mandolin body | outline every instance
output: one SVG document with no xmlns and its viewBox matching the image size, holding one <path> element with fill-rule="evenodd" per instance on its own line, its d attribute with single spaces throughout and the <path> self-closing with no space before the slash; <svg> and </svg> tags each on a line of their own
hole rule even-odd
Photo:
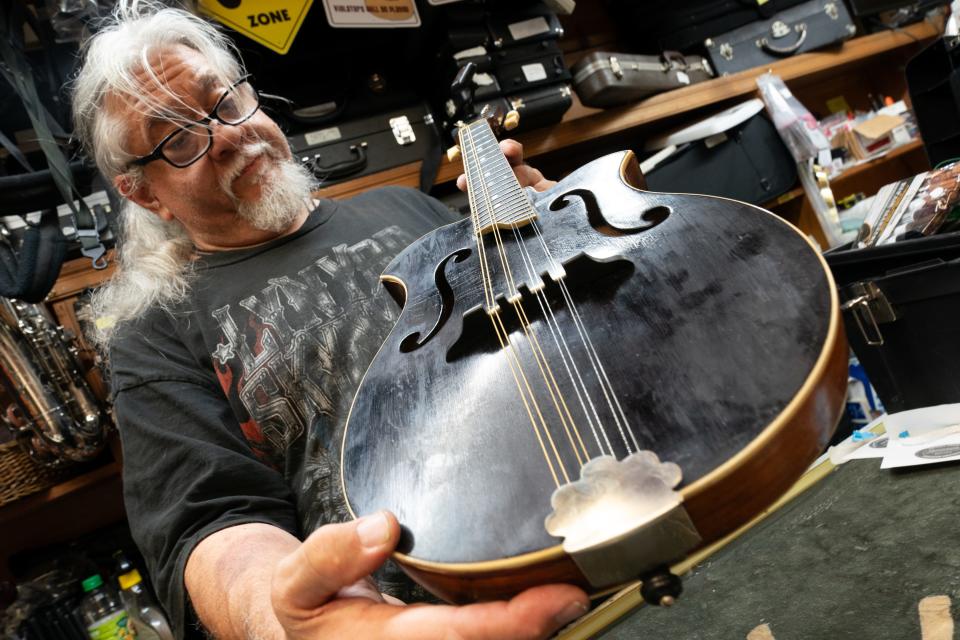
<svg viewBox="0 0 960 640">
<path fill-rule="evenodd" d="M 546 192 L 532 195 L 537 220 L 518 229 L 484 234 L 482 252 L 469 220 L 442 227 L 412 244 L 390 264 L 382 279 L 404 308 L 364 377 L 348 417 L 342 449 L 342 476 L 348 507 L 356 517 L 387 508 L 397 515 L 404 533 L 395 561 L 432 593 L 454 602 L 505 597 L 546 581 L 590 585 L 544 524 L 556 484 L 579 479 L 578 441 L 593 458 L 607 445 L 620 460 L 637 446 L 681 467 L 683 505 L 705 544 L 732 531 L 773 503 L 823 450 L 842 412 L 846 386 L 847 353 L 833 280 L 817 250 L 792 226 L 761 208 L 721 198 L 646 192 L 632 153 L 622 151 L 587 164 Z M 501 290 L 495 303 L 509 347 L 499 341 L 484 294 L 480 254 L 485 253 L 491 282 L 514 279 L 516 296 Z M 604 375 L 617 395 L 630 434 L 610 414 L 600 391 L 591 403 L 574 389 L 577 377 L 593 390 Z M 594 368 L 556 278 L 561 275 L 603 370 Z M 576 430 L 565 429 L 547 389 L 553 378 Z M 521 397 L 524 384 L 543 402 L 534 410 Z M 537 437 L 538 410 L 548 425 L 549 441 Z M 564 341 L 551 334 L 545 318 L 557 318 Z M 551 366 L 547 375 L 533 362 L 537 350 Z M 564 343 L 576 370 L 564 365 Z"/>
</svg>

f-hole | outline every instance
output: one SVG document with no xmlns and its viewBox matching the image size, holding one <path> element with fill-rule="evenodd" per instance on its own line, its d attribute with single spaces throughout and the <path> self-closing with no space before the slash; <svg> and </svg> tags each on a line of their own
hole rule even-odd
<svg viewBox="0 0 960 640">
<path fill-rule="evenodd" d="M 434 275 L 436 288 L 440 296 L 440 310 L 438 318 L 434 326 L 424 338 L 420 339 L 420 332 L 411 333 L 402 340 L 399 347 L 401 352 L 409 353 L 422 347 L 434 337 L 451 316 L 454 305 L 454 293 L 446 278 L 445 272 L 446 266 L 451 259 L 458 263 L 463 262 L 473 252 L 468 248 L 464 248 L 453 253 L 444 258 L 438 265 Z"/>
<path fill-rule="evenodd" d="M 574 195 L 581 198 L 587 211 L 587 216 L 590 226 L 599 232 L 611 236 L 622 236 L 647 231 L 664 222 L 671 213 L 671 209 L 664 205 L 658 205 L 645 210 L 639 218 L 646 224 L 630 227 L 615 226 L 605 218 L 593 192 L 587 189 L 575 189 L 563 194 L 552 202 L 549 207 L 551 211 L 557 211 L 567 206 L 570 202 L 569 198 Z"/>
</svg>

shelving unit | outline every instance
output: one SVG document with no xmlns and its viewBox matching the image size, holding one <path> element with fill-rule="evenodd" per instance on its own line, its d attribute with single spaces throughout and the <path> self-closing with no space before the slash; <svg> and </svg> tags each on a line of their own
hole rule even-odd
<svg viewBox="0 0 960 640">
<path fill-rule="evenodd" d="M 939 35 L 939 26 L 924 22 L 893 32 L 879 33 L 856 38 L 835 49 L 790 57 L 765 68 L 752 69 L 651 97 L 637 104 L 606 110 L 590 109 L 576 102 L 560 124 L 518 136 L 524 146 L 526 158 L 555 178 L 592 158 L 622 148 L 639 148 L 644 138 L 693 117 L 709 113 L 756 95 L 756 78 L 769 70 L 783 78 L 800 99 L 812 109 L 841 93 L 853 108 L 867 108 L 867 93 L 904 97 L 907 88 L 899 69 L 912 54 Z M 119 452 L 115 446 L 112 462 L 37 494 L 0 507 L 3 547 L 0 554 L 0 580 L 9 577 L 6 558 L 15 551 L 66 540 L 123 518 Z M 854 167 L 835 180 L 833 186 L 837 198 L 860 191 L 870 194 L 885 183 L 928 169 L 922 145 L 915 141 L 884 156 Z M 92 271 L 88 260 L 76 260 L 66 265 L 48 301 L 59 321 L 76 332 L 80 331 L 72 303 L 83 290 L 104 280 L 113 270 Z M 421 162 L 417 162 L 320 189 L 318 196 L 334 198 L 348 197 L 375 187 L 389 185 L 418 187 Z M 822 231 L 801 189 L 795 188 L 766 206 L 822 241 Z M 608 36 L 573 35 L 563 48 L 570 60 L 590 49 L 610 46 Z M 435 184 L 450 190 L 462 166 L 443 159 Z M 105 394 L 102 384 L 95 392 Z"/>
<path fill-rule="evenodd" d="M 883 185 L 929 169 L 929 164 L 921 141 L 916 140 L 895 148 L 886 154 L 851 167 L 831 180 L 831 188 L 836 199 L 841 199 L 852 194 L 861 193 L 868 196 L 877 192 Z M 803 229 L 808 230 L 824 247 L 826 242 L 815 213 L 802 188 L 797 187 L 762 205 Z"/>
<path fill-rule="evenodd" d="M 100 459 L 101 465 L 90 468 L 93 463 L 84 464 L 85 471 L 58 484 L 0 507 L 0 582 L 12 579 L 8 558 L 21 551 L 64 542 L 109 524 L 120 522 L 125 518 L 122 498 L 120 445 L 117 436 L 111 436 Z M 109 252 L 109 268 L 99 271 L 92 269 L 90 260 L 86 258 L 71 260 L 63 264 L 60 276 L 47 298 L 47 304 L 60 324 L 76 335 L 83 335 L 74 307 L 78 295 L 108 278 L 115 271 L 114 254 Z M 85 378 L 97 398 L 107 398 L 107 389 L 98 369 L 93 367 L 94 353 L 90 350 L 81 350 L 81 360 L 86 367 Z"/>
<path fill-rule="evenodd" d="M 559 124 L 516 137 L 524 146 L 525 157 L 531 159 L 586 145 L 609 147 L 609 142 L 636 142 L 646 133 L 660 129 L 712 107 L 719 107 L 756 95 L 756 78 L 769 70 L 783 78 L 798 95 L 803 95 L 812 84 L 834 85 L 829 80 L 844 77 L 857 68 L 875 64 L 879 57 L 895 56 L 902 59 L 939 35 L 939 26 L 923 21 L 896 32 L 883 32 L 852 39 L 836 49 L 809 53 L 784 59 L 766 68 L 756 68 L 656 95 L 636 104 L 605 110 L 592 109 L 581 105 L 574 94 L 574 105 Z M 415 187 L 419 185 L 420 161 L 321 189 L 317 192 L 324 197 L 348 197 L 377 186 L 396 185 Z M 438 185 L 452 182 L 462 172 L 460 161 L 452 163 L 444 158 L 435 181 Z M 902 86 L 898 90 L 885 93 L 901 93 L 906 88 Z M 590 156 L 580 156 L 581 163 Z"/>
</svg>

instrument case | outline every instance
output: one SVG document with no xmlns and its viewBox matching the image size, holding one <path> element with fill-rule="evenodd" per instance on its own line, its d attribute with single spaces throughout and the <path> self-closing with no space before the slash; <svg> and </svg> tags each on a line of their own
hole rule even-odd
<svg viewBox="0 0 960 640">
<path fill-rule="evenodd" d="M 649 190 L 656 191 L 713 195 L 755 204 L 768 202 L 792 188 L 797 180 L 796 164 L 773 125 L 764 114 L 762 101 L 754 99 L 667 135 L 647 142 L 646 151 L 673 151 L 650 169 L 651 159 L 641 164 Z"/>
<path fill-rule="evenodd" d="M 838 285 L 848 341 L 889 413 L 938 404 L 960 402 L 960 378 L 956 374 L 960 353 L 960 324 L 954 320 L 960 313 L 960 233 L 945 234 L 862 249 L 837 248 L 824 254 Z"/>
<path fill-rule="evenodd" d="M 630 51 L 655 55 L 664 50 L 677 50 L 686 53 L 699 51 L 705 39 L 714 35 L 727 32 L 755 21 L 769 18 L 778 12 L 798 4 L 805 0 L 769 0 L 765 3 L 754 0 L 656 0 L 641 2 L 634 0 L 610 0 L 610 13 L 614 21 L 620 28 L 623 42 L 627 45 Z"/>
<path fill-rule="evenodd" d="M 493 71 L 493 60 L 485 45 L 476 45 L 452 52 L 447 58 L 445 65 L 451 79 L 455 76 L 458 69 L 463 66 L 469 63 L 474 64 L 478 72 L 486 73 Z"/>
<path fill-rule="evenodd" d="M 487 105 L 494 109 L 500 108 L 505 112 L 515 108 L 520 115 L 520 121 L 517 128 L 508 133 L 512 135 L 560 122 L 563 116 L 572 105 L 572 93 L 571 88 L 568 84 L 552 85 L 510 95 L 480 104 L 476 109 L 477 114 Z"/>
<path fill-rule="evenodd" d="M 326 186 L 405 164 L 412 163 L 437 154 L 440 144 L 433 117 L 425 105 L 419 104 L 407 108 L 361 118 L 341 121 L 302 131 L 288 137 L 293 156 L 307 166 L 321 182 L 320 186 Z"/>
<path fill-rule="evenodd" d="M 495 51 L 493 58 L 495 73 L 505 93 L 524 91 L 537 87 L 569 82 L 571 75 L 565 64 L 563 54 L 556 42 L 552 40 L 545 40 L 535 43 L 505 48 Z"/>
<path fill-rule="evenodd" d="M 583 105 L 602 108 L 633 102 L 654 94 L 706 80 L 714 77 L 709 63 L 705 58 L 692 56 L 688 58 L 676 52 L 666 52 L 658 56 L 617 53 L 600 51 L 588 54 L 579 60 L 572 68 L 574 88 Z"/>
<path fill-rule="evenodd" d="M 528 6 L 509 5 L 509 8 L 493 11 L 487 15 L 487 27 L 491 37 L 492 45 L 496 48 L 510 47 L 548 40 L 556 40 L 563 36 L 564 31 L 556 14 L 540 1 Z"/>
<path fill-rule="evenodd" d="M 801 4 L 778 13 L 769 19 L 752 23 L 734 30 L 707 38 L 704 42 L 710 61 L 718 74 L 723 75 L 754 67 L 768 65 L 783 58 L 839 43 L 856 35 L 856 28 L 842 0 L 810 0 Z"/>
<path fill-rule="evenodd" d="M 905 71 L 910 100 L 922 138 L 930 166 L 935 166 L 960 156 L 960 93 L 957 89 L 960 84 L 960 37 L 944 37 L 935 40 L 907 62 Z"/>
</svg>

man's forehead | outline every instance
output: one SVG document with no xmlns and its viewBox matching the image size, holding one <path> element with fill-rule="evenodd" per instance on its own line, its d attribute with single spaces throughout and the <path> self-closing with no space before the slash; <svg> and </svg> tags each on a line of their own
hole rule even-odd
<svg viewBox="0 0 960 640">
<path fill-rule="evenodd" d="M 148 136 L 161 124 L 169 123 L 173 112 L 187 117 L 191 115 L 189 111 L 205 107 L 201 103 L 206 95 L 222 84 L 221 75 L 216 73 L 212 64 L 200 53 L 183 45 L 175 45 L 151 52 L 146 61 L 146 67 L 139 67 L 131 73 L 136 93 L 123 95 L 110 94 L 105 97 L 104 106 L 106 110 L 120 116 Z"/>
<path fill-rule="evenodd" d="M 150 52 L 144 65 L 134 68 L 131 73 L 134 91 L 131 95 L 123 96 L 125 102 L 141 111 L 151 111 L 150 107 L 162 106 L 167 107 L 169 103 L 187 99 L 210 90 L 221 82 L 221 75 L 216 73 L 213 67 L 201 53 L 182 45 L 174 45 Z"/>
</svg>

